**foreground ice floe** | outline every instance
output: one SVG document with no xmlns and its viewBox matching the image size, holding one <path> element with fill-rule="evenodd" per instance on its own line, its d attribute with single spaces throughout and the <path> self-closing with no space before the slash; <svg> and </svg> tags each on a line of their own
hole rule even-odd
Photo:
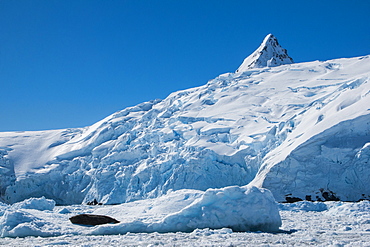
<svg viewBox="0 0 370 247">
<path fill-rule="evenodd" d="M 194 230 L 188 233 L 180 232 L 160 233 L 156 232 L 148 233 L 136 233 L 128 232 L 124 234 L 110 235 L 91 235 L 92 229 L 96 230 L 101 227 L 85 227 L 72 225 L 68 221 L 68 216 L 80 213 L 110 213 L 115 216 L 124 217 L 129 221 L 136 219 L 145 223 L 163 218 L 163 209 L 174 213 L 176 207 L 188 205 L 203 196 L 196 191 L 189 190 L 172 192 L 167 196 L 152 200 L 145 200 L 113 206 L 89 206 L 85 205 L 63 206 L 57 206 L 52 210 L 19 209 L 34 215 L 34 221 L 36 226 L 36 215 L 46 221 L 53 221 L 53 227 L 60 227 L 53 232 L 63 232 L 63 235 L 51 237 L 40 237 L 30 236 L 22 238 L 0 238 L 0 246 L 44 246 L 49 245 L 72 246 L 158 246 L 306 246 L 310 245 L 319 246 L 368 246 L 370 242 L 370 204 L 368 200 L 356 203 L 340 202 L 309 202 L 305 201 L 289 204 L 278 204 L 282 221 L 279 233 L 255 232 L 234 232 L 230 228 L 214 229 L 207 228 Z M 10 209 L 9 205 L 0 204 L 0 215 L 6 210 L 15 211 Z M 39 201 L 40 205 L 44 205 L 45 199 L 30 199 L 35 201 Z M 168 204 L 169 200 L 174 203 Z"/>
<path fill-rule="evenodd" d="M 0 237 L 55 236 L 66 234 L 99 235 L 108 234 L 123 234 L 129 232 L 190 232 L 196 229 L 210 228 L 214 229 L 229 228 L 235 231 L 256 231 L 277 232 L 281 225 L 281 221 L 277 205 L 270 191 L 253 187 L 247 187 L 232 186 L 220 189 L 209 189 L 205 192 L 193 190 L 183 190 L 171 192 L 156 199 L 150 199 L 118 205 L 97 207 L 75 206 L 55 207 L 55 202 L 44 198 L 33 198 L 11 205 L 1 204 Z M 92 227 L 71 224 L 67 218 L 80 213 L 90 213 L 108 215 L 122 222 L 118 224 L 109 224 Z"/>
</svg>

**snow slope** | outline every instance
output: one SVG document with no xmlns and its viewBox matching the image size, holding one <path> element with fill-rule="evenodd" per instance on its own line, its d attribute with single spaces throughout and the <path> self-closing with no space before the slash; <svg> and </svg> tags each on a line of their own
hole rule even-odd
<svg viewBox="0 0 370 247">
<path fill-rule="evenodd" d="M 258 53 L 258 63 L 248 68 L 242 64 L 237 73 L 222 74 L 203 86 L 171 93 L 165 100 L 155 100 L 124 109 L 86 128 L 28 132 L 0 132 L 0 197 L 3 202 L 12 203 L 31 197 L 44 197 L 54 199 L 57 204 L 85 203 L 95 199 L 106 204 L 114 204 L 161 196 L 171 190 L 220 188 L 233 185 L 253 185 L 269 189 L 278 201 L 285 201 L 287 197 L 317 200 L 337 199 L 354 201 L 370 197 L 370 187 L 366 186 L 370 178 L 369 160 L 370 156 L 370 136 L 369 132 L 370 110 L 370 56 L 292 64 L 289 58 L 283 59 L 281 63 L 266 63 L 274 57 L 265 57 L 263 53 Z M 267 51 L 274 50 L 278 58 L 287 55 L 285 50 L 276 45 L 274 36 L 268 35 L 263 44 Z"/>
</svg>

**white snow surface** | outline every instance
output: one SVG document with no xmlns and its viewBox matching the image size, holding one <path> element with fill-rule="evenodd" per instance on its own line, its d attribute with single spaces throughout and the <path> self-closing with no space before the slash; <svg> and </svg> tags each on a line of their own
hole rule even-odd
<svg viewBox="0 0 370 247">
<path fill-rule="evenodd" d="M 95 235 L 118 234 L 124 234 L 128 232 L 191 232 L 197 229 L 211 228 L 216 229 L 229 228 L 235 231 L 254 231 L 277 232 L 282 224 L 277 205 L 270 191 L 246 186 L 242 187 L 233 186 L 220 189 L 210 189 L 206 191 L 186 190 L 174 191 L 155 199 L 148 199 L 114 206 L 100 207 L 73 206 L 55 207 L 55 202 L 49 199 L 42 198 L 33 198 L 11 205 L 0 205 L 0 237 L 15 237 L 38 236 L 46 237 L 70 234 Z M 90 227 L 73 224 L 67 219 L 79 212 L 103 215 L 109 215 L 121 222 L 117 224 L 109 224 Z"/>
<path fill-rule="evenodd" d="M 286 197 L 317 200 L 339 199 L 345 201 L 353 201 L 370 198 L 370 188 L 367 184 L 370 178 L 370 114 L 370 56 L 262 67 L 256 66 L 234 73 L 224 73 L 203 86 L 171 93 L 166 99 L 147 102 L 117 112 L 91 126 L 83 128 L 42 131 L 8 132 L 0 133 L 0 201 L 7 203 L 15 203 L 31 197 L 43 197 L 54 200 L 58 205 L 86 203 L 95 199 L 103 204 L 116 204 L 161 196 L 172 190 L 190 189 L 203 190 L 236 185 L 241 186 L 248 184 L 269 189 L 278 202 L 286 201 Z M 268 50 L 279 47 L 273 35 L 268 35 L 261 46 Z"/>
<path fill-rule="evenodd" d="M 237 232 L 229 228 L 214 229 L 210 228 L 196 229 L 181 232 L 171 231 L 164 233 L 159 232 L 169 226 L 164 224 L 166 218 L 173 218 L 169 222 L 173 223 L 174 230 L 179 228 L 174 222 L 191 225 L 195 222 L 188 221 L 189 209 L 201 210 L 206 213 L 217 208 L 220 204 L 218 199 L 205 198 L 206 192 L 191 190 L 171 191 L 166 195 L 153 199 L 146 199 L 114 206 L 108 205 L 98 206 L 76 205 L 49 207 L 53 203 L 44 198 L 31 198 L 19 203 L 17 207 L 13 205 L 0 204 L 0 246 L 7 246 L 123 246 L 267 246 L 368 246 L 370 242 L 370 201 L 362 201 L 357 203 L 341 202 L 311 202 L 305 201 L 289 204 L 266 203 L 275 210 L 279 207 L 282 225 L 279 231 L 271 233 L 260 231 Z M 250 202 L 245 211 L 252 209 L 256 214 L 263 212 L 253 199 L 270 198 L 267 191 L 249 187 L 249 194 L 247 187 L 231 187 L 226 189 L 210 190 L 213 196 L 221 192 L 230 195 L 236 195 L 242 190 L 249 199 L 244 202 Z M 75 225 L 69 222 L 68 218 L 81 213 L 94 213 L 108 215 L 122 221 L 118 224 L 109 224 L 97 226 L 89 226 Z M 218 204 L 205 209 L 198 207 L 207 201 Z M 234 209 L 227 207 L 225 203 L 222 208 L 225 214 L 231 213 Z M 280 217 L 276 217 L 276 224 L 280 223 Z M 195 220 L 202 216 L 198 211 Z M 35 207 L 25 206 L 31 204 Z M 273 222 L 272 217 L 268 222 Z"/>
</svg>

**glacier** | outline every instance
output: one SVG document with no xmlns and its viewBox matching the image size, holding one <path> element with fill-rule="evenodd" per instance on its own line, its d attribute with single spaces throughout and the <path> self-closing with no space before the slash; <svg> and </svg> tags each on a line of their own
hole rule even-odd
<svg viewBox="0 0 370 247">
<path fill-rule="evenodd" d="M 32 197 L 44 197 L 55 201 L 57 205 L 81 204 L 96 200 L 105 204 L 115 204 L 159 197 L 173 191 L 185 189 L 206 190 L 212 188 L 249 185 L 270 190 L 277 201 L 282 202 L 291 199 L 321 201 L 331 200 L 354 201 L 370 198 L 370 188 L 366 185 L 370 178 L 370 83 L 370 56 L 295 63 L 272 35 L 268 35 L 258 49 L 246 59 L 235 73 L 224 73 L 202 86 L 172 93 L 162 101 L 158 99 L 123 109 L 88 127 L 42 131 L 0 132 L 0 200 L 5 203 L 16 203 Z"/>
</svg>

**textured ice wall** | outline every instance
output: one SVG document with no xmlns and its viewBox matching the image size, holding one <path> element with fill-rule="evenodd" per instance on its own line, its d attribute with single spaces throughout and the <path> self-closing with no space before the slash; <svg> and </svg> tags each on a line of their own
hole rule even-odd
<svg viewBox="0 0 370 247">
<path fill-rule="evenodd" d="M 263 168 L 257 176 L 256 180 L 260 179 L 259 176 L 263 177 L 261 186 L 271 189 L 277 200 L 284 201 L 287 197 L 306 200 L 335 200 L 356 201 L 362 199 L 370 198 L 370 188 L 367 183 L 370 179 L 370 115 L 365 115 L 354 119 L 342 122 L 332 127 L 313 137 L 291 152 L 287 158 L 271 167 L 266 174 Z"/>
<path fill-rule="evenodd" d="M 250 151 L 226 146 L 233 141 L 229 126 L 213 126 L 224 119 L 184 117 L 175 115 L 181 110 L 176 106 L 181 100 L 172 103 L 174 97 L 170 97 L 166 102 L 155 101 L 146 103 L 117 113 L 99 123 L 95 129 L 76 140 L 72 139 L 73 150 L 63 153 L 43 167 L 35 170 L 24 178 L 19 180 L 7 187 L 5 201 L 14 202 L 33 196 L 44 196 L 55 199 L 58 204 L 65 204 L 87 202 L 96 199 L 100 202 L 112 204 L 135 200 L 150 197 L 156 197 L 165 193 L 169 190 L 176 190 L 185 188 L 205 190 L 211 187 L 215 188 L 233 185 L 244 185 L 255 176 L 245 164 L 244 158 Z M 217 152 L 207 148 L 207 143 L 227 148 L 227 151 Z M 69 143 L 59 145 L 53 145 L 53 149 L 66 148 Z M 198 141 L 201 145 L 191 145 Z M 157 109 L 152 109 L 157 104 Z"/>
</svg>

